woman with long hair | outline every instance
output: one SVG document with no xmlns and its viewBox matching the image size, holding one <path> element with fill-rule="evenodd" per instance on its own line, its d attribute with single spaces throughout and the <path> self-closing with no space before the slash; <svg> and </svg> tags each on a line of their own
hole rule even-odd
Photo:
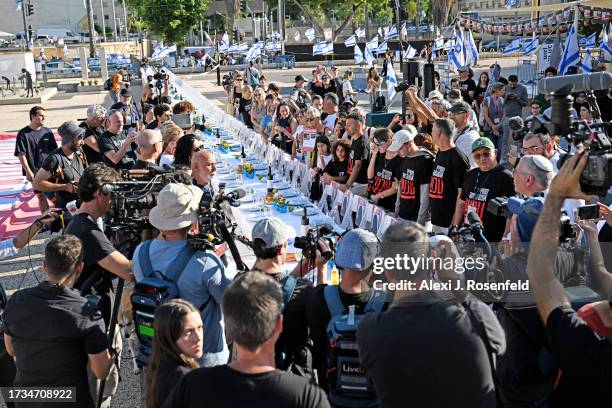
<svg viewBox="0 0 612 408">
<path fill-rule="evenodd" d="M 175 157 L 174 164 L 175 167 L 179 167 L 179 166 L 187 168 L 190 172 L 191 168 L 191 161 L 193 153 L 199 151 L 202 147 L 202 142 L 194 135 L 189 134 L 182 137 L 177 141 L 174 156 Z"/>
<path fill-rule="evenodd" d="M 485 70 L 480 75 L 474 94 L 474 98 L 476 102 L 475 107 L 479 109 L 489 87 L 490 82 L 489 75 Z"/>
<path fill-rule="evenodd" d="M 281 102 L 278 106 L 276 111 L 275 126 L 276 136 L 273 143 L 286 152 L 290 154 L 292 153 L 292 148 L 295 132 L 298 124 L 296 119 L 292 115 L 289 105 L 285 102 Z"/>
<path fill-rule="evenodd" d="M 174 155 L 176 150 L 176 146 L 179 139 L 184 135 L 184 131 L 172 121 L 169 121 L 162 124 L 160 128 L 162 136 L 163 144 L 163 152 L 160 157 L 159 164 L 161 166 L 166 165 L 172 165 L 174 161 Z"/>
<path fill-rule="evenodd" d="M 244 85 L 242 93 L 242 97 L 239 102 L 239 106 L 238 110 L 243 122 L 249 129 L 253 129 L 253 124 L 251 120 L 250 112 L 252 108 L 253 96 L 253 91 L 251 85 Z"/>
<path fill-rule="evenodd" d="M 149 364 L 147 379 L 147 408 L 157 408 L 163 405 L 165 400 L 182 377 L 193 369 L 198 368 L 197 360 L 203 356 L 203 324 L 198 309 L 188 302 L 181 299 L 174 299 L 159 306 L 155 311 L 154 322 L 155 335 L 153 339 L 153 349 Z"/>
<path fill-rule="evenodd" d="M 353 90 L 352 84 L 351 82 L 353 78 L 353 71 L 348 70 L 343 74 L 342 89 L 343 101 L 350 101 L 353 105 L 354 108 L 357 104 L 357 92 Z"/>
<path fill-rule="evenodd" d="M 332 145 L 332 152 L 333 158 L 327 165 L 323 171 L 323 181 L 325 184 L 329 184 L 333 181 L 344 185 L 348 178 L 348 160 L 350 153 L 351 146 L 347 141 L 339 140 Z"/>
<path fill-rule="evenodd" d="M 265 93 L 262 87 L 256 87 L 253 92 L 253 99 L 251 107 L 250 115 L 252 124 L 254 129 L 261 131 L 261 126 L 260 122 L 265 115 L 267 110 L 265 104 Z"/>
</svg>

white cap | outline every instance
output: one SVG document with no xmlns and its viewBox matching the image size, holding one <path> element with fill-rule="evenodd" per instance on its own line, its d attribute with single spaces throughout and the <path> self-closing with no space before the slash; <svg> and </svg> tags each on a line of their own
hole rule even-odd
<svg viewBox="0 0 612 408">
<path fill-rule="evenodd" d="M 399 151 L 403 145 L 409 142 L 413 141 L 416 135 L 416 130 L 413 126 L 414 132 L 407 130 L 401 130 L 397 132 L 393 135 L 392 143 L 387 150 L 392 152 Z"/>
</svg>

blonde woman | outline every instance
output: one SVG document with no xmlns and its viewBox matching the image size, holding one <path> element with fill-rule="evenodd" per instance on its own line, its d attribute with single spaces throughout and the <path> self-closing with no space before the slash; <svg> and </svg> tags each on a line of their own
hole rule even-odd
<svg viewBox="0 0 612 408">
<path fill-rule="evenodd" d="M 168 165 L 172 165 L 174 162 L 174 155 L 176 148 L 176 144 L 179 139 L 184 135 L 184 131 L 178 126 L 171 121 L 167 121 L 161 125 L 160 130 L 162 135 L 163 145 L 163 152 L 160 157 L 159 166 Z"/>
<path fill-rule="evenodd" d="M 261 121 L 266 114 L 267 110 L 265 104 L 265 93 L 262 87 L 258 87 L 254 89 L 251 107 L 250 114 L 251 121 L 254 129 L 261 131 L 262 130 Z"/>
</svg>

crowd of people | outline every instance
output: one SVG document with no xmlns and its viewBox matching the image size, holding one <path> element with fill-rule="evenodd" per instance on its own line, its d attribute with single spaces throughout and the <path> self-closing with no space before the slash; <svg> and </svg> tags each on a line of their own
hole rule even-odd
<svg viewBox="0 0 612 408">
<path fill-rule="evenodd" d="M 529 102 L 525 88 L 513 74 L 505 81 L 496 65 L 473 82 L 471 68 L 461 69 L 447 90 L 437 75 L 436 88 L 424 99 L 414 85 L 405 92 L 408 107 L 384 128 L 368 127 L 352 86 L 350 69 L 339 78 L 338 69 L 315 68 L 309 81 L 299 74 L 288 96 L 251 66 L 232 75 L 226 88 L 230 112 L 293 159 L 307 163 L 315 176 L 310 198 L 318 201 L 327 184 L 366 198 L 398 219 L 380 238 L 366 229 L 352 228 L 337 239 L 332 261 L 341 274 L 337 284 L 307 279 L 308 270 L 325 277 L 328 260 L 320 246 L 312 262 L 304 256 L 295 266 L 289 259 L 292 232 L 278 217 L 257 220 L 250 234 L 256 260 L 249 270 L 231 279 L 222 260 L 212 251 L 192 248 L 188 243 L 201 205 L 215 196 L 216 156 L 204 148 L 188 116 L 196 111 L 191 102 L 166 103 L 167 81 L 155 99 L 148 83 L 138 104 L 121 77 L 113 80 L 116 102 L 110 110 L 98 105 L 90 106 L 81 125 L 69 120 L 59 127 L 60 147 L 45 124 L 45 108 L 37 105 L 30 110 L 30 124 L 18 132 L 15 152 L 41 203 L 41 217 L 17 238 L 0 243 L 3 257 L 13 254 L 42 229 L 64 232 L 46 244 L 43 266 L 47 278 L 35 287 L 18 290 L 3 306 L 4 345 L 9 356 L 2 357 L 2 386 L 27 387 L 46 386 L 75 387 L 76 406 L 92 407 L 98 398 L 100 380 L 106 379 L 103 403 L 108 405 L 115 389 L 122 340 L 108 335 L 117 279 L 141 284 L 152 278 L 165 280 L 173 297 L 155 309 L 153 349 L 146 368 L 146 407 L 193 407 L 205 404 L 216 407 L 365 407 L 448 406 L 475 407 L 596 406 L 605 403 L 612 365 L 612 280 L 602 244 L 612 239 L 612 212 L 602 203 L 598 203 L 600 225 L 575 217 L 576 208 L 594 199 L 581 192 L 579 180 L 589 157 L 580 150 L 561 166 L 558 155 L 568 147 L 557 135 L 530 132 L 515 142 L 509 119 L 545 113 L 548 94 Z M 479 216 L 484 236 L 499 250 L 504 279 L 529 281 L 529 294 L 514 293 L 488 305 L 461 286 L 467 279 L 451 267 L 405 269 L 385 262 L 382 273 L 375 268 L 379 259 L 460 257 L 454 242 L 471 213 Z M 153 168 L 171 166 L 184 177 L 163 187 L 148 215 L 151 232 L 129 255 L 118 250 L 103 228 L 113 197 L 106 184 L 119 180 L 121 170 Z M 583 239 L 572 239 L 589 252 L 587 284 L 601 299 L 576 311 L 575 297 L 565 294 L 579 262 L 569 251 L 558 251 L 561 209 L 580 227 Z M 610 120 L 612 89 L 597 93 L 602 119 L 593 117 L 591 106 L 576 94 L 576 115 L 586 127 L 595 120 Z M 382 85 L 376 69 L 369 72 L 368 87 L 376 93 Z M 490 212 L 491 202 L 505 199 L 507 212 Z M 449 284 L 441 290 L 428 287 L 430 281 Z M 374 286 L 377 280 L 388 285 L 385 291 Z"/>
</svg>

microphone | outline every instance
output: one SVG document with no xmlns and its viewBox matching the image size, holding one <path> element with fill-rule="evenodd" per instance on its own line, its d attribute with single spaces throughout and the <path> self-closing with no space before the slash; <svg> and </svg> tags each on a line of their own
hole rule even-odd
<svg viewBox="0 0 612 408">
<path fill-rule="evenodd" d="M 552 93 L 567 85 L 572 85 L 574 89 L 570 92 L 590 92 L 590 91 L 607 89 L 612 87 L 612 74 L 608 72 L 601 72 L 597 73 L 588 73 L 584 74 L 560 76 L 540 79 L 538 83 L 538 92 L 543 94 L 548 93 Z"/>
<path fill-rule="evenodd" d="M 522 130 L 524 126 L 524 122 L 522 118 L 519 116 L 515 116 L 508 119 L 508 125 L 510 130 L 514 132 L 518 132 Z"/>
</svg>

